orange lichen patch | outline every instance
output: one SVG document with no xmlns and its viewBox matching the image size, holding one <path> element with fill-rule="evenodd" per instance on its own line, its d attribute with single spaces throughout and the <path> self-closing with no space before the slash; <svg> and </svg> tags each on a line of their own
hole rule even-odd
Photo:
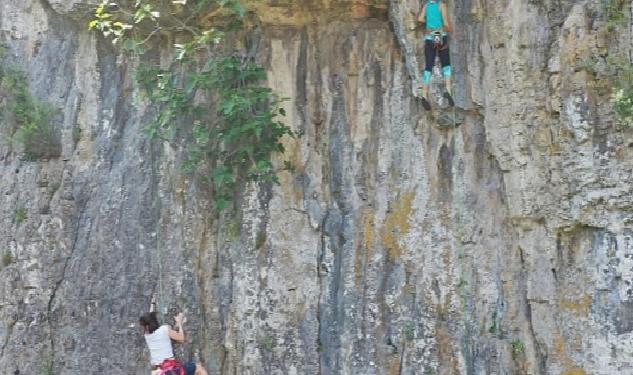
<svg viewBox="0 0 633 375">
<path fill-rule="evenodd" d="M 447 269 L 451 269 L 451 249 L 447 247 L 448 248 L 444 248 L 441 254 L 441 258 L 443 263 L 446 268 Z"/>
<path fill-rule="evenodd" d="M 586 375 L 586 372 L 581 368 L 577 367 L 573 367 L 573 368 L 565 370 L 562 374 L 563 375 Z"/>
<path fill-rule="evenodd" d="M 589 314 L 592 303 L 592 295 L 585 295 L 578 299 L 564 299 L 558 302 L 561 309 L 567 310 L 571 312 L 577 316 L 586 316 Z"/>
<path fill-rule="evenodd" d="M 369 8 L 367 4 L 361 3 L 353 3 L 351 6 L 351 17 L 356 19 L 363 18 L 367 18 L 369 15 Z"/>
<path fill-rule="evenodd" d="M 568 364 L 571 360 L 567 354 L 565 338 L 562 336 L 558 335 L 554 337 L 553 344 L 553 353 L 556 359 L 562 364 Z"/>
<path fill-rule="evenodd" d="M 390 375 L 398 375 L 401 373 L 400 370 L 400 361 L 401 357 L 398 355 L 394 355 L 389 358 L 388 365 L 387 374 Z"/>
<path fill-rule="evenodd" d="M 548 150 L 549 154 L 552 155 L 557 155 L 561 153 L 562 149 L 560 143 L 558 143 L 558 139 L 556 142 L 552 142 L 549 147 Z"/>
<path fill-rule="evenodd" d="M 305 171 L 305 166 L 302 160 L 301 155 L 301 144 L 299 138 L 291 138 L 287 136 L 281 139 L 286 149 L 291 151 L 291 153 L 285 153 L 289 155 L 289 160 L 294 168 L 295 172 L 302 173 Z"/>
<path fill-rule="evenodd" d="M 374 223 L 374 212 L 370 209 L 366 209 L 363 213 L 363 221 L 362 219 L 363 227 L 363 245 L 368 248 L 371 248 L 373 245 L 375 236 Z"/>
<path fill-rule="evenodd" d="M 410 295 L 415 295 L 416 291 L 416 285 L 411 283 L 411 277 L 413 273 L 414 271 L 415 273 L 415 268 L 412 262 L 407 262 L 404 264 L 405 278 L 405 282 L 402 291 Z"/>
<path fill-rule="evenodd" d="M 277 176 L 279 180 L 280 186 L 283 192 L 283 196 L 293 198 L 293 205 L 300 206 L 300 204 L 303 200 L 303 187 L 295 182 L 294 175 L 305 172 L 305 165 L 301 159 L 301 146 L 298 139 L 287 137 L 282 138 L 282 143 L 286 151 L 282 154 L 273 155 L 273 162 L 276 168 L 280 169 L 284 167 L 284 163 L 288 160 L 294 168 L 294 171 L 283 170 L 278 172 Z"/>
<path fill-rule="evenodd" d="M 368 259 L 373 249 L 375 236 L 374 223 L 374 213 L 372 209 L 364 209 L 361 217 L 362 235 L 362 240 L 360 242 L 355 255 L 355 261 L 354 265 L 355 273 L 355 282 L 357 287 L 361 288 L 362 277 L 364 270 L 364 264 L 363 259 Z"/>
<path fill-rule="evenodd" d="M 454 292 L 450 291 L 450 296 L 447 296 L 445 303 L 441 304 L 436 304 L 435 308 L 436 310 L 437 319 L 441 321 L 445 321 L 449 319 L 448 318 L 450 311 L 450 302 L 449 302 L 453 297 L 452 298 L 453 293 Z"/>
<path fill-rule="evenodd" d="M 519 316 L 522 312 L 522 306 L 518 304 L 513 303 L 509 303 L 506 307 L 507 307 L 505 314 L 509 322 L 510 321 L 515 321 L 512 319 L 520 319 Z M 503 294 L 501 295 L 511 295 L 515 290 L 515 280 L 508 278 L 501 278 L 505 281 L 502 284 L 502 288 Z"/>
<path fill-rule="evenodd" d="M 412 211 L 412 204 L 414 197 L 414 193 L 408 192 L 401 195 L 399 199 L 395 202 L 394 202 L 392 211 L 387 215 L 381 232 L 381 236 L 384 244 L 388 251 L 389 258 L 393 260 L 397 259 L 402 253 L 402 249 L 399 242 L 399 239 L 410 231 L 409 217 Z"/>
<path fill-rule="evenodd" d="M 434 304 L 434 308 L 436 316 L 436 320 L 440 322 L 445 322 L 450 319 L 450 315 L 453 310 L 453 304 L 456 302 L 460 302 L 456 298 L 456 294 L 454 289 L 448 288 L 444 290 L 444 294 L 439 297 L 439 303 Z"/>
<path fill-rule="evenodd" d="M 247 0 L 242 3 L 246 9 L 253 12 L 258 15 L 258 19 L 264 24 L 273 25 L 288 25 L 301 26 L 309 23 L 327 21 L 341 21 L 345 22 L 351 19 L 358 20 L 373 18 L 384 19 L 388 18 L 388 8 L 387 3 L 379 3 L 364 1 L 355 1 L 351 4 L 343 1 L 326 1 L 315 5 L 313 1 L 296 0 L 288 1 L 276 1 L 273 7 L 270 1 L 252 0 Z M 219 14 L 214 14 L 202 18 L 213 20 L 218 18 Z"/>
<path fill-rule="evenodd" d="M 571 346 L 572 350 L 577 351 L 581 351 L 582 349 L 582 335 L 578 333 L 574 336 Z"/>
<path fill-rule="evenodd" d="M 549 149 L 552 145 L 552 138 L 551 131 L 549 127 L 542 127 L 536 129 L 534 137 L 535 145 L 541 149 Z"/>
<path fill-rule="evenodd" d="M 567 353 L 567 344 L 564 337 L 560 335 L 554 336 L 553 347 L 553 352 L 554 356 L 558 361 L 561 364 L 567 369 L 560 374 L 562 375 L 586 375 L 586 372 L 582 368 L 575 366 L 572 360 Z"/>
<path fill-rule="evenodd" d="M 450 366 L 451 370 L 447 373 L 456 374 L 460 374 L 458 360 L 451 341 L 451 335 L 446 326 L 442 323 L 436 327 L 436 336 L 438 356 L 439 362 L 445 365 Z"/>
<path fill-rule="evenodd" d="M 301 159 L 301 150 L 299 141 L 295 139 L 292 144 L 291 149 L 290 147 L 291 152 L 289 156 L 290 161 L 294 170 L 293 172 L 287 172 L 292 176 L 299 174 L 305 173 L 305 166 Z M 302 202 L 303 198 L 303 187 L 299 184 L 295 184 L 292 178 L 293 183 L 293 187 L 295 202 Z"/>
<path fill-rule="evenodd" d="M 579 11 L 572 11 L 562 30 L 561 34 L 564 42 L 560 51 L 560 67 L 574 67 L 591 56 L 592 47 L 595 43 L 595 40 L 591 34 L 590 27 L 587 22 L 587 16 L 584 10 Z"/>
<path fill-rule="evenodd" d="M 181 175 L 176 182 L 174 187 L 175 195 L 176 198 L 179 203 L 184 205 L 185 197 L 185 192 L 187 188 L 187 182 L 185 177 Z"/>
</svg>

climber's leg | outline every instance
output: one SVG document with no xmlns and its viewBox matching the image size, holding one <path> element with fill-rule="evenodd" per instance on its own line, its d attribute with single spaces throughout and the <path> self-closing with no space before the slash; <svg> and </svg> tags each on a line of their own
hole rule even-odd
<svg viewBox="0 0 633 375">
<path fill-rule="evenodd" d="M 451 81 L 452 71 L 450 63 L 450 54 L 448 42 L 448 36 L 444 34 L 443 39 L 443 47 L 439 50 L 439 54 L 440 60 L 442 67 L 442 72 L 444 79 L 446 91 L 443 95 L 448 101 L 449 105 L 453 106 L 454 102 L 452 96 L 452 90 Z"/>
<path fill-rule="evenodd" d="M 428 101 L 429 95 L 429 90 L 432 73 L 436 55 L 436 49 L 434 48 L 432 40 L 425 39 L 425 68 L 423 73 L 421 90 L 422 88 L 422 95 L 423 105 L 426 110 L 430 110 L 430 105 Z"/>
<path fill-rule="evenodd" d="M 195 375 L 208 375 L 208 373 L 204 367 L 203 367 L 201 363 L 196 363 L 195 368 Z"/>
<path fill-rule="evenodd" d="M 424 98 L 428 98 L 429 96 L 429 91 L 431 76 L 432 75 L 431 71 L 424 70 L 423 74 L 422 93 Z"/>
<path fill-rule="evenodd" d="M 205 369 L 202 365 L 203 364 L 193 362 L 189 362 L 185 364 L 184 365 L 185 375 L 208 375 L 207 371 Z"/>
</svg>

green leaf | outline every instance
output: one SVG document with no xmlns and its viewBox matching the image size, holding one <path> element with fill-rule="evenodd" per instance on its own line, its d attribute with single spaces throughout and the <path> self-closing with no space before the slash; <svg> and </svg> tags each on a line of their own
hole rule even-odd
<svg viewBox="0 0 633 375">
<path fill-rule="evenodd" d="M 220 166 L 215 168 L 212 173 L 212 176 L 214 184 L 218 186 L 228 183 L 231 183 L 232 181 L 233 176 L 231 170 L 223 166 Z"/>
<path fill-rule="evenodd" d="M 126 39 L 122 44 L 122 48 L 125 50 L 130 51 L 135 51 L 136 49 L 136 44 L 134 40 L 130 39 Z"/>
<path fill-rule="evenodd" d="M 192 94 L 196 89 L 198 85 L 198 75 L 188 75 L 185 81 L 184 92 L 188 95 Z"/>
<path fill-rule="evenodd" d="M 219 211 L 223 211 L 229 205 L 230 201 L 224 197 L 216 197 L 218 198 L 214 198 L 214 204 L 215 208 Z"/>
<path fill-rule="evenodd" d="M 241 5 L 240 1 L 236 0 L 237 1 L 232 1 L 232 5 L 231 9 L 236 13 L 237 13 L 240 18 L 243 18 L 245 14 L 245 10 L 243 6 Z"/>
</svg>

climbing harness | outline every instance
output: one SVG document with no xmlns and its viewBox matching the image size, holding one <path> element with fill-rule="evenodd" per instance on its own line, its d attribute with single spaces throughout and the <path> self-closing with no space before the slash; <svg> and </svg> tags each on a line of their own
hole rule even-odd
<svg viewBox="0 0 633 375">
<path fill-rule="evenodd" d="M 430 34 L 432 42 L 433 42 L 433 48 L 437 50 L 442 50 L 447 48 L 448 46 L 443 43 L 443 33 L 440 31 L 435 31 Z"/>
<path fill-rule="evenodd" d="M 174 359 L 168 359 L 164 361 L 158 366 L 160 370 L 157 375 L 185 375 L 185 370 L 182 364 L 178 361 Z"/>
</svg>

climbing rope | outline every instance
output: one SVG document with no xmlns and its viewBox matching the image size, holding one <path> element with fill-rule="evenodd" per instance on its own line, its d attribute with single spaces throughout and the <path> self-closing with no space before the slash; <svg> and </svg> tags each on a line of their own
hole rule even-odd
<svg viewBox="0 0 633 375">
<path fill-rule="evenodd" d="M 459 166 L 460 158 L 458 152 L 460 146 L 457 142 L 457 132 L 456 109 L 453 105 L 453 119 L 452 123 L 454 150 L 455 148 L 452 164 L 452 172 L 454 179 L 454 191 L 452 199 L 452 206 L 455 207 L 455 221 L 457 229 L 456 233 L 454 237 L 457 256 L 457 263 L 460 280 L 458 282 L 459 293 L 462 306 L 462 319 L 464 326 L 464 337 L 463 348 L 465 357 L 469 355 L 470 349 L 469 337 L 471 336 L 472 328 L 466 316 L 468 293 L 468 284 L 464 277 L 464 270 L 463 259 L 465 255 L 462 238 L 465 232 L 463 217 L 465 211 L 464 202 L 464 196 L 461 192 L 461 188 L 463 184 L 463 178 L 458 182 L 458 176 L 463 176 L 459 170 Z M 464 358 L 466 366 L 470 366 L 467 358 Z M 466 372 L 470 373 L 469 368 Z"/>
<path fill-rule="evenodd" d="M 156 221 L 156 232 L 155 246 L 157 254 L 158 270 L 158 304 L 157 302 L 158 311 L 165 317 L 167 313 L 167 308 L 165 304 L 165 299 L 163 277 L 163 256 L 162 249 L 160 245 L 161 237 L 161 229 L 162 205 L 162 200 L 158 191 L 155 196 L 157 201 L 158 213 L 158 217 Z"/>
<path fill-rule="evenodd" d="M 165 292 L 163 263 L 165 258 L 163 248 L 161 245 L 161 224 L 162 200 L 158 192 L 156 195 L 156 205 L 158 209 L 158 218 L 156 222 L 156 239 L 155 246 L 157 255 L 158 271 L 158 300 L 157 307 L 159 312 L 163 315 L 163 319 L 166 319 L 171 306 L 169 301 L 166 301 Z M 215 356 L 213 351 L 211 349 L 206 353 L 210 363 L 207 363 L 207 369 L 211 370 L 210 373 L 219 373 L 219 363 Z M 194 349 L 193 353 L 197 357 L 196 361 L 200 360 L 199 355 L 199 351 L 203 346 L 200 340 L 200 334 L 195 334 L 193 343 Z M 186 254 L 188 248 L 185 237 L 184 220 L 181 224 L 181 250 Z M 174 191 L 174 184 L 170 176 L 168 184 L 169 186 L 169 191 Z"/>
</svg>

